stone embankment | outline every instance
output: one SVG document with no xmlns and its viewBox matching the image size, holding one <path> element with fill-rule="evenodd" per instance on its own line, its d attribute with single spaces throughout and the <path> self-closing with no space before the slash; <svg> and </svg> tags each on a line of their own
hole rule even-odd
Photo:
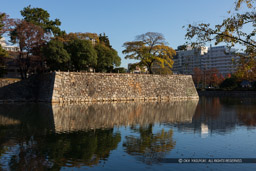
<svg viewBox="0 0 256 171">
<path fill-rule="evenodd" d="M 5 78 L 4 78 L 1 78 L 0 81 L 0 88 L 6 86 L 20 81 L 20 79 Z"/>
<path fill-rule="evenodd" d="M 86 73 L 64 72 L 56 72 L 54 87 L 53 91 L 52 102 L 83 102 L 106 101 L 135 101 L 139 100 L 143 101 L 154 100 L 163 101 L 183 99 L 197 99 L 198 95 L 194 86 L 191 76 L 183 75 L 165 75 L 133 74 L 124 74 L 102 73 Z"/>
<path fill-rule="evenodd" d="M 149 101 L 153 100 L 160 101 L 165 101 L 185 99 L 198 99 L 198 95 L 193 83 L 191 76 L 185 75 L 160 75 L 138 74 L 125 74 L 103 73 L 91 73 L 69 72 L 55 72 L 38 76 L 34 76 L 29 79 L 0 87 L 0 101 L 38 101 L 58 103 L 67 102 L 85 102 L 108 101 Z"/>
</svg>

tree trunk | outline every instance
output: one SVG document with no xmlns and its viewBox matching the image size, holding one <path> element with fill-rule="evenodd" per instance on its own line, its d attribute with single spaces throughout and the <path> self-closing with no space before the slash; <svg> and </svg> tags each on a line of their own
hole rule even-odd
<svg viewBox="0 0 256 171">
<path fill-rule="evenodd" d="M 149 74 L 153 74 L 151 67 L 152 65 L 152 61 L 150 64 L 149 62 L 147 69 L 148 67 Z"/>
<path fill-rule="evenodd" d="M 22 52 L 20 52 L 18 62 L 19 66 L 19 70 L 21 78 L 21 79 L 25 79 L 24 77 L 23 70 L 23 66 L 22 68 L 23 63 L 22 59 L 23 60 L 22 56 L 23 58 Z"/>
<path fill-rule="evenodd" d="M 23 76 L 23 71 L 21 67 L 19 67 L 20 71 L 20 73 L 21 79 L 25 79 Z"/>
<path fill-rule="evenodd" d="M 148 70 L 149 70 L 149 74 L 153 74 L 151 67 L 149 67 Z"/>
</svg>

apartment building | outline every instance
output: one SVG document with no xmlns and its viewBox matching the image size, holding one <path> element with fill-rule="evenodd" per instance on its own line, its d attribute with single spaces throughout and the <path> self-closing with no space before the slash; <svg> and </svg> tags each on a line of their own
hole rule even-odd
<svg viewBox="0 0 256 171">
<path fill-rule="evenodd" d="M 215 47 L 202 47 L 198 49 L 193 49 L 190 47 L 188 47 L 184 50 L 177 50 L 177 54 L 174 58 L 173 72 L 175 73 L 182 74 L 193 74 L 193 69 L 197 67 L 201 69 L 202 70 L 207 70 L 212 68 L 216 68 L 219 72 L 221 75 L 225 76 L 228 74 L 234 73 L 236 71 L 238 64 L 239 56 L 235 55 L 236 49 L 232 48 L 231 49 L 225 46 L 217 46 Z"/>
</svg>

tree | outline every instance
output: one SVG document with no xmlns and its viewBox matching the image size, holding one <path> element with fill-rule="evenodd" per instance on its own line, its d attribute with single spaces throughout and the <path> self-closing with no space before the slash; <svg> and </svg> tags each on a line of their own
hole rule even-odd
<svg viewBox="0 0 256 171">
<path fill-rule="evenodd" d="M 10 16 L 5 13 L 1 13 L 0 11 L 0 37 L 2 36 L 8 32 L 12 30 L 15 25 L 15 21 L 16 22 L 18 21 L 14 19 L 9 17 Z"/>
<path fill-rule="evenodd" d="M 201 68 L 197 68 L 197 67 L 193 69 L 193 77 L 192 75 L 193 80 L 196 85 L 197 89 L 199 86 L 199 84 L 202 80 L 202 71 L 199 69 Z"/>
<path fill-rule="evenodd" d="M 175 50 L 168 46 L 166 44 L 164 36 L 160 33 L 152 32 L 147 32 L 147 33 L 136 36 L 136 41 L 126 42 L 123 45 L 125 49 L 124 51 L 123 49 L 123 53 L 126 54 L 125 58 L 128 59 L 132 59 L 141 60 L 138 64 L 142 66 L 146 66 L 150 74 L 154 73 L 153 72 L 151 66 L 152 68 L 153 63 L 158 62 L 163 69 L 166 66 L 172 68 L 173 62 L 172 57 L 176 54 Z"/>
<path fill-rule="evenodd" d="M 28 22 L 41 27 L 46 33 L 50 33 L 54 35 L 55 36 L 64 34 L 64 32 L 60 30 L 59 25 L 60 27 L 61 23 L 59 19 L 55 19 L 54 21 L 49 19 L 50 18 L 50 14 L 45 10 L 41 8 L 31 8 L 30 4 L 29 6 L 24 8 L 21 12 L 21 14 L 24 18 L 24 20 Z"/>
<path fill-rule="evenodd" d="M 181 45 L 179 46 L 178 46 L 177 50 L 179 51 L 183 51 L 187 50 L 187 45 Z"/>
<path fill-rule="evenodd" d="M 153 72 L 154 74 L 165 75 L 172 75 L 173 74 L 172 70 L 168 67 L 161 68 L 160 66 L 160 68 L 158 67 L 156 68 L 154 68 Z M 155 65 L 159 66 L 159 64 L 158 63 L 154 63 L 153 66 Z"/>
<path fill-rule="evenodd" d="M 248 8 L 253 8 L 253 2 L 254 4 L 255 0 L 238 0 L 235 2 L 236 8 L 234 9 L 238 10 L 241 6 L 241 5 L 245 3 L 246 4 Z"/>
<path fill-rule="evenodd" d="M 226 76 L 226 78 L 231 78 L 231 74 L 229 72 Z"/>
<path fill-rule="evenodd" d="M 5 73 L 6 72 L 5 69 L 4 58 L 8 56 L 6 51 L 3 49 L 1 45 L 0 46 L 0 77 L 2 77 Z M 4 19 L 5 15 L 4 13 L 0 13 L 0 39 L 2 38 L 4 23 Z"/>
<path fill-rule="evenodd" d="M 15 28 L 11 33 L 11 39 L 12 43 L 18 43 L 20 48 L 19 57 L 18 61 L 20 69 L 21 77 L 23 79 L 27 78 L 28 75 L 32 66 L 31 65 L 31 59 L 32 55 L 38 55 L 39 52 L 41 48 L 45 43 L 48 38 L 45 34 L 43 29 L 39 26 L 37 26 L 24 20 L 21 21 L 16 23 L 16 27 Z"/>
<path fill-rule="evenodd" d="M 6 72 L 6 68 L 5 64 L 4 59 L 5 58 L 9 55 L 7 53 L 1 46 L 0 44 L 0 77 L 3 77 Z"/>
<path fill-rule="evenodd" d="M 202 23 L 197 25 L 193 25 L 189 24 L 187 28 L 187 32 L 185 36 L 190 42 L 193 47 L 203 46 L 207 42 L 211 41 L 215 41 L 215 45 L 225 42 L 230 48 L 236 45 L 239 45 L 243 47 L 246 54 L 237 54 L 248 60 L 241 61 L 238 70 L 242 67 L 249 70 L 243 70 L 243 72 L 249 72 L 255 68 L 256 68 L 255 62 L 250 62 L 255 59 L 256 53 L 256 43 L 255 38 L 256 34 L 256 26 L 255 28 L 256 17 L 255 8 L 253 8 L 253 4 L 256 0 L 236 0 L 235 10 L 236 12 L 229 17 L 223 20 L 221 24 L 216 25 L 213 27 L 210 26 L 210 24 Z M 246 3 L 247 7 L 251 10 L 241 14 L 237 12 L 243 3 Z M 237 75 L 242 77 L 239 79 L 243 79 L 243 74 Z M 246 28 L 253 28 L 251 29 L 244 29 Z M 244 65 L 248 66 L 250 67 L 244 67 Z"/>
<path fill-rule="evenodd" d="M 219 79 L 220 74 L 218 70 L 219 69 L 214 68 L 210 68 L 212 69 L 209 69 L 210 77 L 210 85 L 214 87 L 217 87 L 220 83 L 220 77 Z"/>
<path fill-rule="evenodd" d="M 2 35 L 3 31 L 2 31 L 4 26 L 3 19 L 4 21 L 5 14 L 4 13 L 0 13 L 0 38 L 2 38 Z"/>
<path fill-rule="evenodd" d="M 71 59 L 70 55 L 64 47 L 64 43 L 63 42 L 56 39 L 57 40 L 52 40 L 49 42 L 47 44 L 43 49 L 43 54 L 45 59 L 47 63 L 47 66 L 49 66 L 51 70 L 62 70 L 67 71 L 69 68 L 70 63 Z"/>
<path fill-rule="evenodd" d="M 108 36 L 104 35 L 106 34 L 104 32 L 102 36 L 102 34 L 99 34 L 99 41 L 104 44 L 106 44 L 104 45 L 110 48 L 112 48 L 112 46 L 110 44 L 110 42 Z"/>
<path fill-rule="evenodd" d="M 14 27 L 14 21 L 16 20 L 9 18 L 9 16 L 7 14 L 3 13 L 0 12 L 0 38 L 1 40 L 2 36 L 12 29 L 13 25 Z M 10 55 L 3 49 L 1 45 L 0 46 L 0 77 L 2 77 L 6 72 L 5 60 L 4 59 Z"/>
<path fill-rule="evenodd" d="M 113 72 L 114 68 L 120 65 L 122 59 L 118 55 L 117 51 L 111 47 L 108 37 L 104 34 L 99 36 L 95 33 L 77 33 L 73 33 L 65 34 L 61 36 L 54 37 L 54 42 L 48 44 L 47 48 L 43 49 L 46 58 L 51 69 L 58 70 L 67 70 L 67 64 L 69 63 L 68 69 L 78 71 L 83 70 L 94 69 L 98 72 Z M 71 62 L 65 63 L 69 60 L 65 53 L 65 49 L 69 54 Z M 57 64 L 55 66 L 50 64 L 51 63 Z M 52 50 L 49 46 L 50 46 L 54 46 Z M 49 55 L 49 49 L 51 52 Z M 63 43 L 64 47 L 61 45 Z M 50 54 L 52 54 L 50 59 Z"/>
<path fill-rule="evenodd" d="M 64 34 L 60 36 L 57 36 L 56 39 L 57 39 L 64 42 L 69 42 L 75 39 L 86 40 L 92 41 L 91 42 L 93 45 L 98 44 L 100 40 L 99 39 L 98 35 L 95 33 L 84 33 L 78 32 L 72 33 L 72 32 L 68 34 Z"/>
<path fill-rule="evenodd" d="M 193 77 L 194 83 L 197 85 L 201 82 L 204 88 L 205 87 L 210 86 L 217 87 L 221 84 L 224 79 L 223 75 L 219 73 L 218 69 L 214 68 L 206 69 L 202 71 L 198 68 L 194 68 L 194 72 Z"/>
<path fill-rule="evenodd" d="M 116 51 L 113 49 L 105 45 L 105 44 L 100 43 L 96 45 L 95 46 L 95 51 L 96 49 L 98 59 L 97 60 L 96 71 L 99 72 L 111 72 L 114 68 L 115 67 L 120 65 L 121 64 L 121 60 Z"/>
<path fill-rule="evenodd" d="M 62 23 L 57 19 L 53 21 L 49 19 L 51 15 L 46 11 L 41 8 L 32 8 L 29 6 L 24 8 L 21 12 L 21 15 L 25 18 L 21 21 L 17 20 L 15 23 L 15 28 L 11 29 L 10 34 L 12 43 L 18 43 L 20 48 L 20 52 L 18 62 L 20 69 L 21 77 L 22 79 L 27 78 L 28 74 L 33 71 L 37 70 L 44 70 L 44 62 L 42 58 L 42 48 L 46 43 L 48 39 L 51 34 L 56 35 L 62 35 L 64 32 L 61 31 L 58 26 Z"/>
<path fill-rule="evenodd" d="M 242 56 L 240 58 L 240 66 L 235 73 L 236 77 L 241 81 L 242 80 L 255 81 L 256 79 L 256 62 L 255 57 L 251 58 L 246 57 Z"/>
<path fill-rule="evenodd" d="M 219 85 L 225 80 L 224 76 L 221 74 L 220 73 L 219 80 Z"/>
<path fill-rule="evenodd" d="M 87 40 L 75 39 L 67 43 L 66 48 L 71 57 L 71 60 L 73 67 L 72 69 L 76 71 L 87 70 L 90 68 L 94 68 L 97 64 L 97 53 L 93 47 L 90 41 Z"/>
<path fill-rule="evenodd" d="M 72 44 L 72 40 L 77 40 L 75 39 L 91 41 L 90 42 L 93 46 L 94 49 L 97 53 L 97 61 L 92 63 L 91 67 L 95 68 L 97 72 L 112 72 L 114 68 L 115 67 L 119 66 L 121 62 L 121 58 L 118 55 L 117 50 L 113 49 L 108 38 L 105 34 L 103 35 L 100 34 L 99 36 L 95 33 L 70 33 L 65 35 L 60 38 L 58 38 L 66 44 Z M 72 59 L 72 54 L 71 57 Z"/>
<path fill-rule="evenodd" d="M 237 78 L 235 77 L 230 77 L 232 78 L 228 78 L 223 81 L 220 85 L 220 88 L 227 90 L 232 90 L 238 87 L 238 85 Z"/>
<path fill-rule="evenodd" d="M 97 51 L 98 60 L 97 64 L 96 71 L 101 72 L 116 72 L 113 70 L 115 66 L 116 67 L 120 66 L 121 62 L 121 58 L 118 55 L 117 51 L 111 47 L 110 42 L 108 37 L 104 32 L 102 36 L 102 34 L 99 34 L 98 40 L 99 38 L 99 43 L 95 46 L 95 50 Z M 119 70 L 122 71 L 124 70 Z"/>
<path fill-rule="evenodd" d="M 116 73 L 126 73 L 126 69 L 122 67 L 117 68 L 113 69 L 113 72 Z"/>
</svg>

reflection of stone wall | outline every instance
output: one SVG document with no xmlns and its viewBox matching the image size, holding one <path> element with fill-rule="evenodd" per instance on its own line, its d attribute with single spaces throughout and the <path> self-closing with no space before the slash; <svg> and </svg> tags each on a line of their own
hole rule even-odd
<svg viewBox="0 0 256 171">
<path fill-rule="evenodd" d="M 53 130 L 54 128 L 54 122 L 53 117 L 52 108 L 51 104 L 47 103 L 8 103 L 6 104 L 0 104 L 0 127 L 3 126 L 12 126 L 19 125 L 23 127 L 25 127 L 34 131 L 39 130 Z"/>
<path fill-rule="evenodd" d="M 132 103 L 101 103 L 81 105 L 65 105 L 57 104 L 53 105 L 53 111 L 55 127 L 56 132 L 81 130 L 103 128 L 112 128 L 116 125 L 117 126 L 126 126 L 136 124 L 141 124 L 141 125 L 153 123 L 180 123 L 191 122 L 198 102 L 196 99 L 191 101 L 187 101 L 159 103 Z"/>
<path fill-rule="evenodd" d="M 182 99 L 189 99 L 198 98 L 198 96 L 192 80 L 192 77 L 188 75 L 160 75 L 138 74 L 124 74 L 102 73 L 89 73 L 61 72 L 57 72 L 55 77 L 55 81 L 53 95 L 53 102 L 74 101 L 113 101 L 148 100 L 159 100 Z"/>
<path fill-rule="evenodd" d="M 0 115 L 0 126 L 2 126 L 15 125 L 20 124 L 20 121 L 18 120 L 13 119 L 3 116 Z"/>
</svg>

